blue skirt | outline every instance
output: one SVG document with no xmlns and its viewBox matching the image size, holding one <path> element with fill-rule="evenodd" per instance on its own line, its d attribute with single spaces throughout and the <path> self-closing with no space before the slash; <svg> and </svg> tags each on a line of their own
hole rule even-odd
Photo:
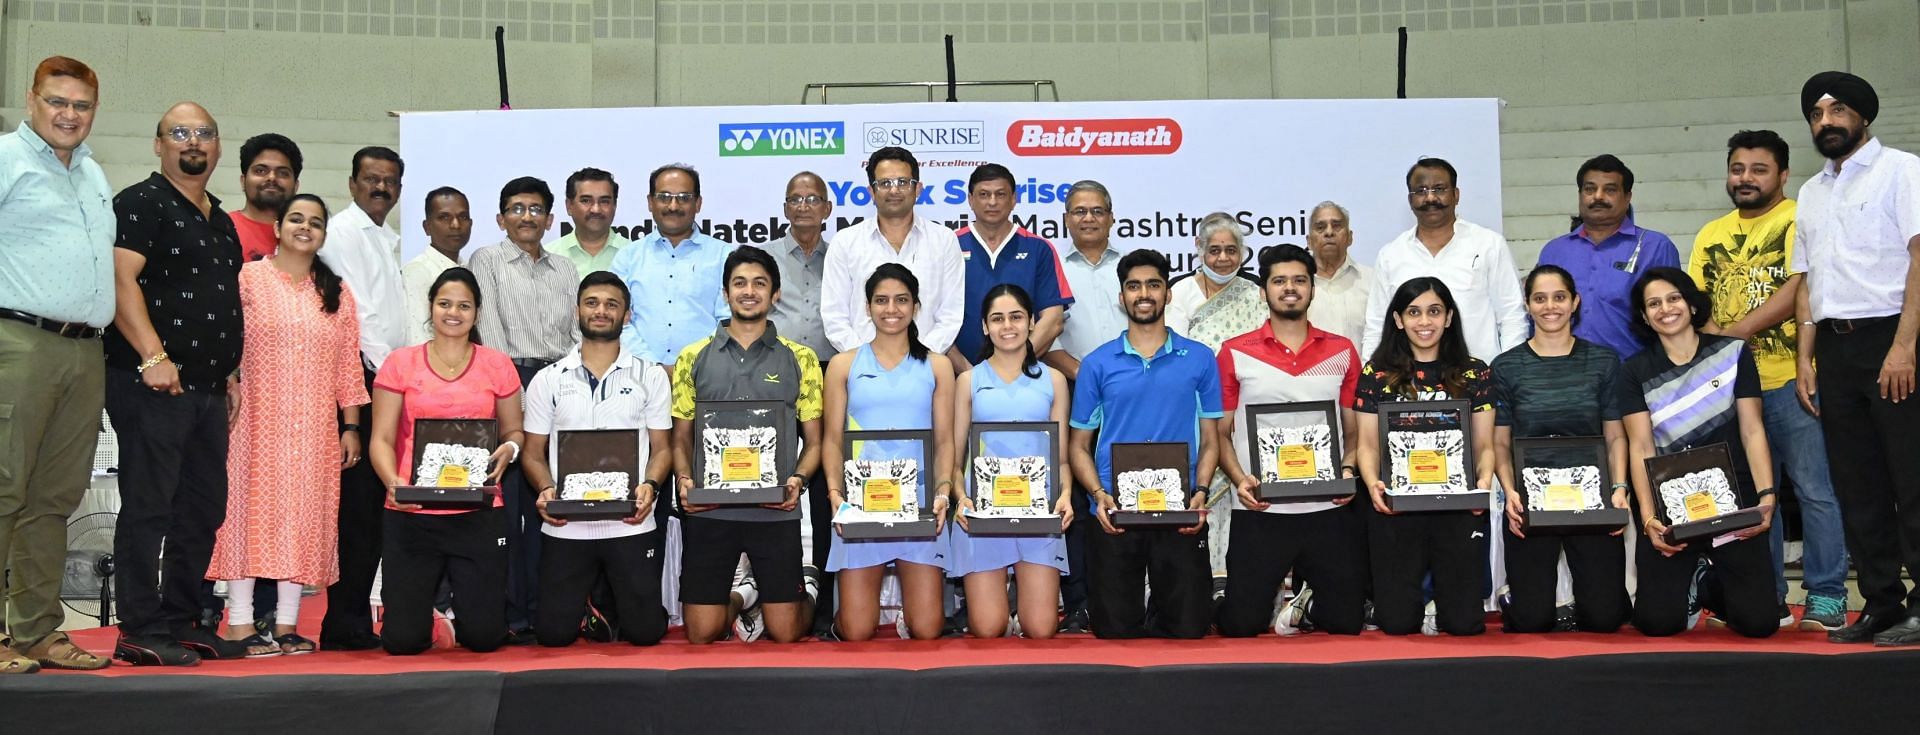
<svg viewBox="0 0 1920 735">
<path fill-rule="evenodd" d="M 950 563 L 945 566 L 951 577 L 960 577 L 976 572 L 1004 569 L 1021 562 L 1054 567 L 1064 575 L 1070 572 L 1064 535 L 996 537 L 972 537 L 956 523 L 950 525 Z"/>
<path fill-rule="evenodd" d="M 924 540 L 848 540 L 836 534 L 832 541 L 826 567 L 829 572 L 889 565 L 899 560 L 946 569 L 950 569 L 949 535 L 953 530 L 946 530 L 936 538 Z"/>
</svg>

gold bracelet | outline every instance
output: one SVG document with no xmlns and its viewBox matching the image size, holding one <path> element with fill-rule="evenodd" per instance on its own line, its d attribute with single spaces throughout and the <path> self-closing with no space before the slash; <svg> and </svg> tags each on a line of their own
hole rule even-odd
<svg viewBox="0 0 1920 735">
<path fill-rule="evenodd" d="M 165 351 L 161 351 L 144 361 L 137 367 L 136 372 L 142 374 L 147 370 L 155 366 L 168 359 L 168 355 Z"/>
</svg>

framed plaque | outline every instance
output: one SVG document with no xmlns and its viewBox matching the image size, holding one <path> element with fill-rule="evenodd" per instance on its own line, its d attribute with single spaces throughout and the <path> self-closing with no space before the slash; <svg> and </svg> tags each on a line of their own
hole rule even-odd
<svg viewBox="0 0 1920 735">
<path fill-rule="evenodd" d="M 939 523 L 932 510 L 931 468 L 934 455 L 932 430 L 843 431 L 844 504 L 833 516 L 842 538 L 848 540 L 903 539 L 919 540 L 932 539 L 938 535 Z"/>
<path fill-rule="evenodd" d="M 555 433 L 557 460 L 553 468 L 559 499 L 548 502 L 546 513 L 554 518 L 572 520 L 617 520 L 631 517 L 637 509 L 633 490 L 644 478 L 639 455 L 639 442 L 643 440 L 644 433 L 639 429 L 609 430 L 562 430 Z"/>
<path fill-rule="evenodd" d="M 1668 528 L 1664 538 L 1668 544 L 1676 544 L 1709 538 L 1759 525 L 1764 511 L 1757 508 L 1739 508 L 1737 480 L 1730 447 L 1723 442 L 1707 446 L 1648 458 L 1645 462 L 1656 511 Z"/>
<path fill-rule="evenodd" d="M 1380 403 L 1378 407 L 1386 506 L 1395 513 L 1487 509 L 1491 507 L 1490 491 L 1474 489 L 1475 471 L 1470 404 L 1463 400 L 1443 400 Z"/>
<path fill-rule="evenodd" d="M 1190 456 L 1191 446 L 1185 442 L 1149 442 L 1145 443 L 1114 443 L 1110 448 L 1115 498 L 1118 509 L 1112 514 L 1111 523 L 1117 527 L 1188 527 L 1196 525 L 1204 518 L 1206 511 L 1187 509 L 1192 471 Z"/>
<path fill-rule="evenodd" d="M 1611 483 L 1605 438 L 1588 437 L 1516 438 L 1512 442 L 1512 458 L 1518 490 L 1524 504 L 1522 509 L 1523 529 L 1529 532 L 1554 533 L 1609 533 L 1624 526 L 1629 521 L 1628 510 L 1611 506 Z"/>
<path fill-rule="evenodd" d="M 397 486 L 394 492 L 394 502 L 404 505 L 418 505 L 429 510 L 471 510 L 490 508 L 500 488 L 488 485 L 490 459 L 498 444 L 497 423 L 494 419 L 414 419 L 411 441 L 411 463 L 413 484 Z"/>
<path fill-rule="evenodd" d="M 693 458 L 694 486 L 687 494 L 687 503 L 698 505 L 755 505 L 784 502 L 786 495 L 785 480 L 797 465 L 797 447 L 793 407 L 783 401 L 698 401 L 692 423 L 694 435 Z"/>
<path fill-rule="evenodd" d="M 1059 459 L 1059 424 L 1052 421 L 1029 422 L 975 422 L 969 427 L 964 464 L 968 469 L 968 490 L 974 510 L 967 512 L 968 533 L 975 536 L 1036 536 L 1060 534 L 1060 516 L 1053 511 L 1062 490 Z"/>
<path fill-rule="evenodd" d="M 1261 482 L 1256 494 L 1263 501 L 1282 503 L 1335 500 L 1353 495 L 1358 487 L 1357 479 L 1340 477 L 1343 456 L 1337 404 L 1333 401 L 1255 404 L 1246 406 L 1246 436 L 1249 471 Z"/>
</svg>

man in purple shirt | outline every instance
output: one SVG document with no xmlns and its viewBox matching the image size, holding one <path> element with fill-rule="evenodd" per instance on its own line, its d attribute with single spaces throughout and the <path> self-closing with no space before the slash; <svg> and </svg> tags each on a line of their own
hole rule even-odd
<svg viewBox="0 0 1920 735">
<path fill-rule="evenodd" d="M 1582 296 L 1574 330 L 1575 336 L 1609 347 L 1624 360 L 1645 348 L 1630 328 L 1637 307 L 1629 302 L 1633 281 L 1653 267 L 1682 267 L 1675 245 L 1666 234 L 1635 226 L 1631 208 L 1634 175 L 1622 161 L 1608 153 L 1585 161 L 1576 173 L 1580 223 L 1572 231 L 1545 244 L 1537 263 L 1558 265 L 1572 274 Z"/>
</svg>

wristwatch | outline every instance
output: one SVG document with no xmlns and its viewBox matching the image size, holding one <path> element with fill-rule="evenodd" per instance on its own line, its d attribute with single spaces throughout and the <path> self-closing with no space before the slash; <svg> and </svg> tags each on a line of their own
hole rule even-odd
<svg viewBox="0 0 1920 735">
<path fill-rule="evenodd" d="M 651 479 L 643 479 L 640 484 L 648 487 L 649 489 L 657 494 L 660 484 Z"/>
<path fill-rule="evenodd" d="M 343 423 L 340 427 L 340 433 L 353 432 L 357 434 L 362 431 L 362 425 L 355 423 Z"/>
</svg>

